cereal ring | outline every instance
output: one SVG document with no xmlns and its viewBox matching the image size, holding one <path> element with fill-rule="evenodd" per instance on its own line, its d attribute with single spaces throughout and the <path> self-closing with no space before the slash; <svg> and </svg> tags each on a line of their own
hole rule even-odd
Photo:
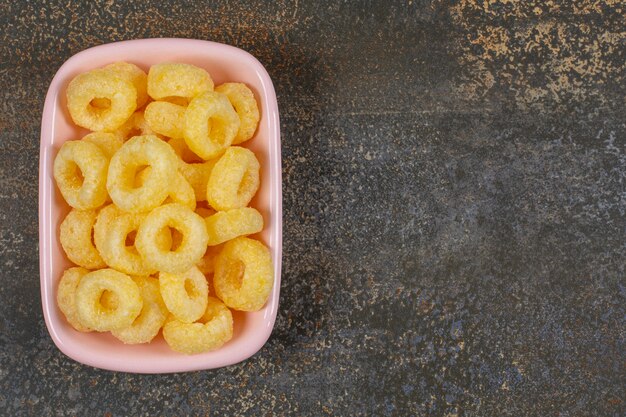
<svg viewBox="0 0 626 417">
<path fill-rule="evenodd" d="M 256 209 L 248 207 L 244 207 L 225 211 L 221 211 L 205 219 L 209 238 L 208 246 L 214 246 L 235 238 L 260 232 L 263 228 L 263 217 Z"/>
<path fill-rule="evenodd" d="M 144 136 L 137 136 L 127 141 L 111 160 L 108 173 L 107 184 L 107 189 L 114 203 L 124 211 L 135 212 L 146 212 L 160 205 L 166 198 L 170 189 L 168 185 L 172 176 L 177 170 L 177 158 L 171 147 L 155 136 L 148 135 Z M 146 166 L 152 168 L 141 186 L 135 188 L 135 181 L 136 173 Z"/>
<path fill-rule="evenodd" d="M 127 121 L 137 107 L 137 90 L 126 75 L 121 75 L 117 72 L 100 69 L 96 69 L 78 75 L 69 84 L 66 92 L 68 109 L 72 119 L 77 125 L 93 131 L 107 130 L 112 131 L 118 128 Z"/>
<path fill-rule="evenodd" d="M 80 141 L 66 141 L 61 147 L 54 161 L 54 177 L 62 195 L 69 205 L 75 208 L 85 210 L 97 208 L 107 200 L 106 181 L 109 160 L 99 146 L 93 143 Z"/>
<path fill-rule="evenodd" d="M 145 110 L 144 115 L 146 121 L 151 129 L 155 132 L 171 138 L 183 138 L 183 132 L 185 107 L 163 101 L 156 101 L 148 104 Z"/>
<path fill-rule="evenodd" d="M 115 133 L 103 132 L 93 132 L 86 135 L 81 140 L 92 143 L 96 144 L 109 160 L 110 160 L 113 155 L 120 149 L 124 142 L 121 135 Z"/>
<path fill-rule="evenodd" d="M 137 66 L 133 64 L 125 62 L 117 62 L 105 66 L 103 69 L 115 72 L 121 76 L 127 78 L 132 83 L 136 90 L 137 95 L 136 104 L 136 108 L 140 108 L 148 101 L 147 86 L 147 74 Z"/>
<path fill-rule="evenodd" d="M 130 326 L 125 328 L 111 331 L 112 335 L 126 344 L 133 344 L 148 343 L 156 336 L 168 317 L 168 310 L 164 303 L 160 293 L 159 280 L 151 277 L 132 277 L 133 281 L 138 285 L 143 302 L 143 307 L 139 315 Z"/>
<path fill-rule="evenodd" d="M 174 273 L 180 273 L 186 271 L 198 262 L 206 250 L 208 237 L 204 220 L 190 209 L 180 204 L 173 203 L 161 206 L 150 212 L 142 223 L 138 230 L 135 244 L 139 252 L 150 266 L 163 272 Z M 154 243 L 159 232 L 166 228 L 175 229 L 183 235 L 182 241 L 179 246 L 174 249 L 163 250 Z"/>
<path fill-rule="evenodd" d="M 143 303 L 137 284 L 127 275 L 112 269 L 102 269 L 88 273 L 81 278 L 76 290 L 76 305 L 79 319 L 85 326 L 98 331 L 106 331 L 124 328 L 130 326 L 140 313 Z M 108 300 L 104 303 L 103 297 Z"/>
<path fill-rule="evenodd" d="M 146 216 L 143 214 L 118 212 L 114 217 L 106 219 L 107 213 L 102 218 L 107 220 L 107 224 L 103 229 L 98 228 L 98 238 L 94 239 L 102 257 L 108 266 L 115 269 L 130 275 L 148 275 L 157 271 L 147 264 L 138 253 L 133 240 L 140 225 Z M 101 229 L 104 233 L 104 238 L 100 235 Z"/>
<path fill-rule="evenodd" d="M 73 267 L 66 270 L 63 274 L 59 282 L 57 292 L 57 304 L 71 326 L 75 329 L 81 332 L 90 332 L 91 329 L 83 325 L 80 320 L 76 308 L 76 300 L 75 296 L 76 292 L 76 288 L 81 278 L 89 272 L 87 269 L 79 267 Z"/>
<path fill-rule="evenodd" d="M 161 295 L 168 309 L 178 320 L 189 323 L 193 322 L 201 317 L 206 310 L 208 294 L 208 284 L 206 278 L 198 268 L 194 266 L 182 274 L 169 274 L 162 271 L 159 275 L 159 282 Z"/>
<path fill-rule="evenodd" d="M 136 111 L 128 120 L 128 121 L 117 130 L 116 129 L 116 133 L 122 136 L 125 141 L 133 137 L 138 136 L 154 135 L 158 137 L 159 135 L 151 129 L 145 119 L 143 111 Z"/>
<path fill-rule="evenodd" d="M 92 233 L 97 214 L 96 210 L 82 210 L 72 209 L 61 223 L 59 236 L 61 244 L 69 260 L 76 264 L 88 269 L 98 269 L 106 267 L 106 265 L 92 241 Z"/>
<path fill-rule="evenodd" d="M 231 144 L 238 131 L 240 123 L 239 118 L 228 99 L 225 95 L 213 92 L 206 92 L 191 101 L 185 113 L 184 122 L 184 139 L 191 150 L 205 160 L 215 158 L 225 151 Z"/>
<path fill-rule="evenodd" d="M 215 260 L 215 269 L 213 283 L 217 295 L 228 307 L 244 311 L 256 311 L 262 308 L 269 297 L 273 284 L 273 268 L 269 249 L 259 241 L 244 237 L 239 237 L 224 244 L 224 247 Z"/>
<path fill-rule="evenodd" d="M 215 91 L 226 95 L 233 106 L 240 119 L 240 126 L 237 134 L 232 143 L 233 145 L 242 143 L 252 138 L 257 128 L 260 119 L 260 115 L 257 102 L 253 93 L 248 86 L 242 83 L 225 83 L 215 88 Z"/>
<path fill-rule="evenodd" d="M 111 225 L 116 218 L 126 214 L 113 204 L 110 204 L 101 209 L 97 217 L 94 227 L 94 240 L 96 248 L 102 248 L 109 244 L 107 243 L 109 239 L 107 235 L 109 229 Z M 172 237 L 169 230 L 164 229 L 159 234 L 157 238 L 159 247 L 165 250 L 169 250 L 172 246 Z M 129 243 L 131 247 L 134 242 L 135 231 L 131 231 L 126 237 L 126 243 Z M 136 253 L 136 248 L 127 248 L 132 253 Z"/>
<path fill-rule="evenodd" d="M 260 183 L 260 165 L 256 157 L 253 152 L 245 148 L 237 147 L 230 147 L 216 163 L 209 178 L 207 186 L 207 200 L 212 207 L 221 211 L 247 206 L 258 190 Z"/>
<path fill-rule="evenodd" d="M 213 82 L 209 74 L 203 69 L 189 64 L 175 63 L 163 63 L 154 65 L 150 69 L 148 75 L 148 93 L 153 99 L 158 100 L 173 97 L 179 97 L 191 99 L 207 91 L 212 91 L 214 86 Z"/>
<path fill-rule="evenodd" d="M 223 345 L 233 337 L 233 319 L 232 314 L 228 308 L 219 300 L 213 297 L 209 297 L 206 310 L 198 322 L 192 323 L 185 323 L 170 317 L 163 327 L 163 334 L 164 338 L 171 349 L 180 353 L 189 354 L 195 354 L 209 351 L 217 349 Z"/>
</svg>

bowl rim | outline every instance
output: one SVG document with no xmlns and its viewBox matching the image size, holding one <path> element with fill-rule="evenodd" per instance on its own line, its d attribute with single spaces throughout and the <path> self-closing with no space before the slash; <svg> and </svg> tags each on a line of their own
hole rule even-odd
<svg viewBox="0 0 626 417">
<path fill-rule="evenodd" d="M 282 250 L 282 173 L 279 112 L 275 90 L 268 72 L 258 59 L 248 52 L 233 46 L 206 40 L 180 38 L 149 38 L 119 41 L 95 46 L 81 51 L 68 58 L 58 69 L 49 85 L 44 102 L 40 134 L 39 189 L 39 227 L 40 283 L 43 314 L 47 329 L 54 343 L 61 352 L 72 359 L 83 364 L 106 370 L 149 374 L 183 372 L 214 369 L 235 364 L 245 360 L 256 354 L 265 344 L 271 335 L 276 319 L 280 297 Z M 48 300 L 56 299 L 54 285 L 46 285 L 49 281 L 55 282 L 49 271 L 54 256 L 52 248 L 45 245 L 54 237 L 49 233 L 55 184 L 45 174 L 51 169 L 48 154 L 52 149 L 53 130 L 57 111 L 57 98 L 68 68 L 77 61 L 84 61 L 94 54 L 100 54 L 108 50 L 112 53 L 120 46 L 135 46 L 155 43 L 167 49 L 182 45 L 215 49 L 227 55 L 237 56 L 249 62 L 259 77 L 263 87 L 259 93 L 266 106 L 263 117 L 268 117 L 269 133 L 267 143 L 268 154 L 272 157 L 272 165 L 268 162 L 273 190 L 271 194 L 272 220 L 274 227 L 272 234 L 274 245 L 271 249 L 274 266 L 274 285 L 263 320 L 265 325 L 262 330 L 257 330 L 259 336 L 251 344 L 236 352 L 223 355 L 206 362 L 189 360 L 182 364 L 178 361 L 167 361 L 141 362 L 110 360 L 89 354 L 89 350 L 77 348 L 66 343 L 57 331 L 58 319 L 50 310 L 57 308 L 55 303 L 49 303 Z M 197 356 L 181 355 L 181 357 L 194 358 Z"/>
</svg>

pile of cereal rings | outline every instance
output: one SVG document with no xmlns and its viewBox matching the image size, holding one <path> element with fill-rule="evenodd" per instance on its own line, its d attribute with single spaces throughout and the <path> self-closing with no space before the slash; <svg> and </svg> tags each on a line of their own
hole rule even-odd
<svg viewBox="0 0 626 417">
<path fill-rule="evenodd" d="M 65 270 L 58 284 L 57 303 L 70 325 L 79 332 L 109 332 L 125 344 L 149 343 L 162 331 L 165 341 L 176 352 L 194 354 L 218 349 L 233 337 L 233 317 L 231 310 L 258 311 L 267 303 L 273 284 L 273 268 L 269 249 L 261 242 L 248 236 L 261 232 L 264 226 L 262 215 L 249 205 L 260 186 L 260 164 L 253 152 L 239 145 L 254 137 L 261 115 L 253 92 L 244 83 L 225 83 L 216 87 L 209 73 L 202 68 L 182 63 L 163 63 L 152 66 L 147 74 L 133 63 L 118 62 L 77 75 L 67 87 L 67 108 L 75 124 L 92 132 L 82 138 L 64 142 L 54 160 L 54 178 L 61 194 L 72 209 L 60 225 L 60 242 L 69 260 L 77 266 Z"/>
</svg>

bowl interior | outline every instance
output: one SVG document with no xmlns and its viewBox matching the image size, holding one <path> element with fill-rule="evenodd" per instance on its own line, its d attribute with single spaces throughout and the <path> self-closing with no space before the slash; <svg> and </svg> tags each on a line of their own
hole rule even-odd
<svg viewBox="0 0 626 417">
<path fill-rule="evenodd" d="M 86 50 L 70 58 L 59 70 L 52 82 L 47 95 L 42 122 L 40 176 L 40 250 L 42 301 L 46 323 L 53 340 L 63 352 L 77 361 L 105 369 L 148 373 L 184 371 L 213 368 L 238 362 L 252 355 L 261 348 L 271 333 L 276 315 L 279 296 L 281 262 L 282 228 L 280 142 L 276 98 L 270 78 L 261 64 L 249 54 L 237 48 L 206 41 L 178 39 L 148 39 L 107 44 Z M 275 269 L 275 285 L 269 300 L 261 311 L 250 313 L 234 312 L 235 330 L 233 339 L 217 351 L 191 356 L 181 355 L 170 350 L 160 335 L 148 345 L 124 345 L 108 333 L 80 333 L 71 328 L 56 305 L 56 287 L 62 273 L 71 263 L 67 260 L 58 240 L 58 227 L 69 209 L 56 187 L 52 174 L 53 161 L 62 143 L 67 140 L 78 139 L 87 132 L 75 126 L 71 120 L 66 107 L 65 90 L 71 79 L 79 73 L 116 61 L 129 61 L 147 71 L 151 65 L 163 62 L 181 62 L 193 64 L 206 69 L 211 75 L 216 85 L 229 81 L 245 82 L 255 93 L 261 112 L 260 124 L 254 138 L 242 145 L 254 151 L 261 164 L 261 187 L 251 204 L 263 214 L 266 226 L 263 232 L 255 236 L 270 248 Z"/>
</svg>

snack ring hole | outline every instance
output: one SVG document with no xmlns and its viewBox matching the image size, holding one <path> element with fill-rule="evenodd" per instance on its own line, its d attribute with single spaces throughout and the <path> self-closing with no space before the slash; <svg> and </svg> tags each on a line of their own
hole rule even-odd
<svg viewBox="0 0 626 417">
<path fill-rule="evenodd" d="M 81 188 L 84 182 L 84 177 L 82 171 L 78 165 L 74 162 L 70 161 L 67 165 L 66 172 L 66 177 L 68 182 L 72 188 L 79 189 Z"/>
<path fill-rule="evenodd" d="M 119 306 L 119 301 L 117 296 L 114 292 L 104 289 L 101 294 L 99 300 L 100 305 L 106 310 L 110 311 L 114 311 Z"/>
<path fill-rule="evenodd" d="M 190 279 L 186 279 L 184 284 L 184 288 L 187 294 L 190 298 L 195 298 L 199 296 L 200 294 L 196 286 L 192 280 Z"/>
<path fill-rule="evenodd" d="M 130 248 L 134 248 L 136 235 L 136 230 L 132 230 L 127 236 L 126 234 L 125 242 L 125 246 L 130 249 Z"/>
<path fill-rule="evenodd" d="M 110 109 L 111 105 L 111 100 L 108 98 L 95 98 L 90 101 L 89 105 L 91 111 L 102 111 Z"/>
</svg>

